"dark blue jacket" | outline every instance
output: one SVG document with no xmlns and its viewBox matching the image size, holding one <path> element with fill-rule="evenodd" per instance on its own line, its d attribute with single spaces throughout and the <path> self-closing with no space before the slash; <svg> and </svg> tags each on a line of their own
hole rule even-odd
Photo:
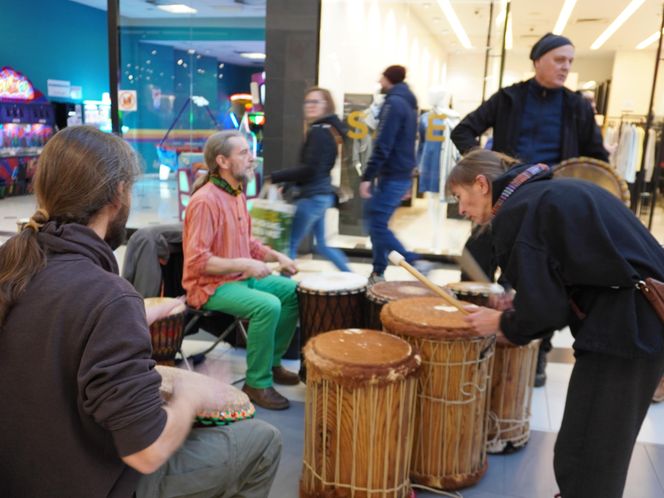
<svg viewBox="0 0 664 498">
<path fill-rule="evenodd" d="M 400 83 L 393 86 L 388 92 L 379 116 L 379 125 L 376 139 L 373 145 L 373 151 L 366 170 L 362 177 L 362 181 L 370 181 L 377 177 L 397 179 L 409 179 L 416 164 L 415 147 L 417 128 L 417 99 L 405 83 Z"/>
<path fill-rule="evenodd" d="M 332 128 L 336 130 L 337 136 L 343 137 L 347 129 L 336 115 L 329 115 L 322 118 L 313 123 L 310 127 L 301 151 L 300 165 L 272 173 L 271 178 L 273 183 L 288 182 L 293 182 L 299 187 L 297 197 L 302 198 L 310 197 L 317 195 L 333 193 L 330 172 L 336 162 L 338 147 Z"/>
<path fill-rule="evenodd" d="M 503 312 L 500 328 L 511 342 L 523 344 L 569 325 L 575 340 L 574 349 L 603 353 L 632 358 L 656 354 L 664 350 L 664 326 L 644 296 L 634 286 L 638 280 L 649 276 L 664 281 L 664 250 L 647 229 L 619 199 L 600 186 L 581 180 L 565 178 L 548 179 L 546 175 L 538 175 L 522 185 L 508 198 L 493 220 L 491 233 L 495 255 L 506 279 L 517 291 L 514 301 L 514 310 Z M 514 168 L 493 182 L 494 202 L 511 180 L 529 165 Z"/>
</svg>

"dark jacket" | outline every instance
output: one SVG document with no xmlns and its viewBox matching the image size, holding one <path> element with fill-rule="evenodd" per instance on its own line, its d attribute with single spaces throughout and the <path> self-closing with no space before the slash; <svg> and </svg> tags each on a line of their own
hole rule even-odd
<svg viewBox="0 0 664 498">
<path fill-rule="evenodd" d="M 569 325 L 575 339 L 574 348 L 632 358 L 661 352 L 664 348 L 664 326 L 642 294 L 634 286 L 639 279 L 650 276 L 664 280 L 664 250 L 643 225 L 621 201 L 603 188 L 591 183 L 574 179 L 551 179 L 541 175 L 533 178 L 515 191 L 505 202 L 492 221 L 492 236 L 494 252 L 506 278 L 516 289 L 514 310 L 503 313 L 500 327 L 511 342 L 523 344 Z M 512 169 L 493 183 L 494 202 L 508 183 L 527 166 Z"/>
<path fill-rule="evenodd" d="M 389 90 L 379 115 L 379 124 L 376 138 L 373 144 L 373 150 L 366 169 L 362 177 L 362 181 L 370 181 L 377 177 L 399 179 L 409 179 L 416 164 L 415 148 L 417 129 L 417 99 L 404 82 L 395 85 Z"/>
<path fill-rule="evenodd" d="M 311 125 L 305 139 L 300 156 L 300 165 L 292 168 L 285 169 L 272 173 L 271 178 L 274 183 L 287 182 L 293 182 L 300 188 L 297 197 L 303 198 L 317 195 L 333 193 L 330 172 L 334 166 L 337 156 L 338 146 L 331 127 L 337 131 L 338 136 L 343 137 L 347 130 L 346 126 L 342 123 L 336 115 L 329 115 L 318 120 Z"/>
<path fill-rule="evenodd" d="M 0 420 L 0 480 L 3 496 L 22 497 L 53 496 L 82 497 L 130 497 L 134 491 L 140 475 L 119 458 L 138 452 L 153 443 L 162 432 L 167 420 L 159 393 L 160 376 L 153 368 L 150 336 L 146 321 L 143 301 L 129 283 L 117 275 L 117 264 L 111 248 L 90 229 L 81 225 L 69 224 L 59 227 L 53 221 L 44 226 L 37 237 L 49 256 L 47 266 L 34 277 L 9 313 L 0 331 Z"/>
<path fill-rule="evenodd" d="M 528 89 L 528 81 L 523 81 L 502 89 L 464 118 L 454 129 L 451 134 L 451 139 L 462 154 L 479 145 L 478 137 L 488 129 L 493 127 L 493 141 L 492 150 L 516 156 L 518 140 L 521 127 L 521 120 Z M 580 95 L 565 88 L 563 88 L 563 114 L 561 152 L 561 160 L 582 156 L 586 156 L 608 161 L 608 154 L 603 145 L 601 134 L 595 120 L 591 105 Z"/>
</svg>

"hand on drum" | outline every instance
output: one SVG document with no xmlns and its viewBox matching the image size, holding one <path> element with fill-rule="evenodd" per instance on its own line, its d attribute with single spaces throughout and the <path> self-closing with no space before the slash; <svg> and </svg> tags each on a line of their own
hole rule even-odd
<svg viewBox="0 0 664 498">
<path fill-rule="evenodd" d="M 470 313 L 464 317 L 464 320 L 472 327 L 474 331 L 481 335 L 486 336 L 496 333 L 500 333 L 500 319 L 503 311 L 484 307 L 479 307 L 474 305 L 464 307 Z"/>
<path fill-rule="evenodd" d="M 280 266 L 280 272 L 286 275 L 290 276 L 294 275 L 299 271 L 294 261 L 282 254 L 277 255 L 277 261 Z"/>
<path fill-rule="evenodd" d="M 169 300 L 162 303 L 150 306 L 146 306 L 146 317 L 148 326 L 157 321 L 167 316 L 176 308 L 185 304 L 185 299 L 184 296 L 180 298 Z"/>
<path fill-rule="evenodd" d="M 188 371 L 183 370 L 173 381 L 173 397 L 183 398 L 188 405 L 193 407 L 197 411 L 201 411 L 211 407 L 222 406 L 227 403 L 236 402 L 238 395 L 238 390 L 232 386 L 221 382 L 210 377 L 199 375 L 188 375 Z"/>
<path fill-rule="evenodd" d="M 260 279 L 264 278 L 271 274 L 271 271 L 267 264 L 261 261 L 249 258 L 244 261 L 244 269 L 242 274 L 241 279 L 253 278 Z"/>
<path fill-rule="evenodd" d="M 489 297 L 489 307 L 498 310 L 503 311 L 508 310 L 513 308 L 513 303 L 515 292 L 512 290 L 498 294 L 491 294 Z"/>
</svg>

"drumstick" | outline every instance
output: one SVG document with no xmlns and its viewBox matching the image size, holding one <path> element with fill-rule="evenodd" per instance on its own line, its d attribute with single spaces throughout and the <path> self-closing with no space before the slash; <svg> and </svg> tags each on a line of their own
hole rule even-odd
<svg viewBox="0 0 664 498">
<path fill-rule="evenodd" d="M 410 274 L 414 276 L 430 289 L 444 299 L 451 305 L 458 309 L 462 313 L 466 314 L 470 313 L 464 307 L 464 305 L 435 284 L 406 261 L 405 257 L 396 251 L 391 251 L 388 256 L 389 261 L 393 264 L 401 267 L 407 270 Z"/>
</svg>

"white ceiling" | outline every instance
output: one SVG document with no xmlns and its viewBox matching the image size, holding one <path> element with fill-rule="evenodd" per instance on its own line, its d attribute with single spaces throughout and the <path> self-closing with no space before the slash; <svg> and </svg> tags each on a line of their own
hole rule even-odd
<svg viewBox="0 0 664 498">
<path fill-rule="evenodd" d="M 618 50 L 633 50 L 638 43 L 659 30 L 662 14 L 662 2 L 658 0 L 647 0 L 625 24 L 597 51 L 591 51 L 590 46 L 594 41 L 629 3 L 630 0 L 577 0 L 563 34 L 572 40 L 577 50 L 577 55 L 601 54 L 605 56 Z M 537 39 L 546 33 L 552 31 L 560 13 L 564 0 L 511 0 L 514 51 L 527 53 Z M 482 50 L 486 45 L 491 0 L 451 0 L 454 9 L 469 37 L 474 50 Z M 445 45 L 452 52 L 464 52 L 436 0 L 407 0 L 413 7 L 416 13 L 432 32 L 438 34 Z M 497 28 L 494 20 L 492 36 L 494 41 L 502 38 L 502 28 Z M 501 0 L 494 0 L 494 19 L 501 10 Z M 394 2 L 397 0 L 379 0 L 383 3 Z M 654 50 L 658 44 L 654 43 L 649 49 Z"/>
<path fill-rule="evenodd" d="M 134 19 L 144 18 L 149 19 L 159 18 L 163 19 L 184 18 L 192 17 L 192 14 L 172 14 L 157 8 L 156 4 L 185 4 L 196 9 L 197 13 L 193 15 L 198 18 L 203 17 L 265 17 L 266 0 L 149 0 L 120 0 L 120 14 L 124 17 Z M 97 9 L 106 10 L 108 0 L 71 0 Z"/>
<path fill-rule="evenodd" d="M 659 30 L 662 13 L 662 4 L 660 0 L 646 0 L 633 16 L 597 51 L 590 51 L 590 45 L 628 4 L 630 0 L 578 0 L 563 33 L 572 40 L 577 50 L 577 55 L 597 55 L 606 56 L 618 50 L 633 50 L 638 43 Z M 202 20 L 212 18 L 259 18 L 265 16 L 266 0 L 120 0 L 120 13 L 128 22 L 158 20 Z M 511 0 L 511 9 L 513 24 L 514 53 L 528 53 L 532 45 L 539 37 L 553 29 L 564 0 Z M 437 0 L 322 0 L 328 1 L 361 2 L 377 2 L 384 5 L 408 3 L 420 19 L 451 53 L 460 53 L 464 52 L 440 8 Z M 450 0 L 454 9 L 470 39 L 474 51 L 482 51 L 486 44 L 491 0 Z M 247 42 L 234 42 L 229 52 L 227 43 L 195 42 L 192 47 L 202 53 L 206 50 L 215 54 L 221 60 L 230 62 L 236 51 L 251 51 Z M 173 15 L 155 7 L 155 3 L 184 3 L 198 10 L 196 15 Z M 502 35 L 502 27 L 496 26 L 495 19 L 501 9 L 501 0 L 494 0 L 494 20 L 492 24 L 492 47 L 498 47 Z M 105 10 L 107 0 L 71 0 L 93 7 Z M 654 50 L 658 44 L 654 43 L 648 50 Z M 182 47 L 183 42 L 172 42 Z M 247 64 L 245 59 L 239 61 Z"/>
<path fill-rule="evenodd" d="M 214 58 L 225 63 L 230 63 L 243 66 L 252 66 L 263 67 L 265 62 L 261 60 L 253 61 L 239 55 L 242 52 L 256 52 L 265 53 L 265 42 L 259 41 L 176 41 L 151 40 L 146 39 L 145 42 L 158 45 L 164 45 L 187 51 L 194 49 L 195 53 Z"/>
</svg>

